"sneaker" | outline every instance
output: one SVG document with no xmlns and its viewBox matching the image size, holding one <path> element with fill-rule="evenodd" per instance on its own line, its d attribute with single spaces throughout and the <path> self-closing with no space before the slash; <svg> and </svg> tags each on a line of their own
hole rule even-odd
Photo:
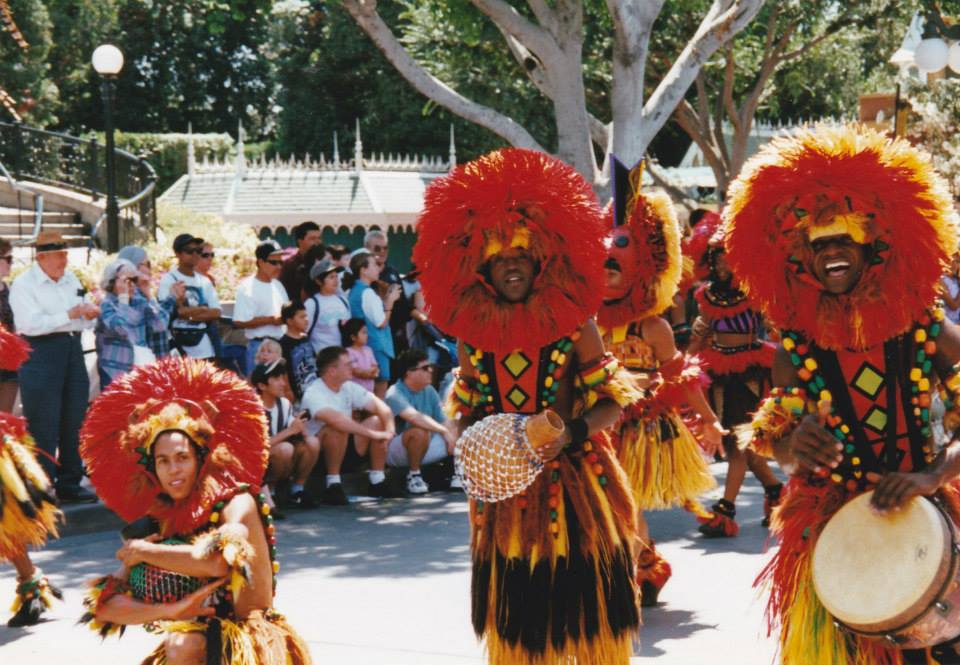
<svg viewBox="0 0 960 665">
<path fill-rule="evenodd" d="M 293 509 L 308 509 L 315 508 L 317 504 L 312 497 L 303 490 L 292 493 L 286 502 L 286 506 Z"/>
<path fill-rule="evenodd" d="M 327 505 L 335 505 L 340 506 L 349 504 L 348 498 L 344 491 L 343 487 L 341 483 L 335 483 L 328 486 L 325 490 L 323 496 L 323 503 Z"/>
<path fill-rule="evenodd" d="M 463 490 L 464 487 L 461 476 L 458 474 L 454 474 L 451 478 L 449 485 L 449 489 L 454 490 Z"/>
<path fill-rule="evenodd" d="M 418 473 L 416 474 L 410 474 L 407 476 L 406 487 L 407 492 L 413 495 L 419 495 L 429 493 L 429 488 L 421 475 Z"/>
<path fill-rule="evenodd" d="M 387 484 L 385 480 L 375 484 L 368 482 L 368 488 L 367 495 L 376 498 L 385 498 L 387 495 Z"/>
</svg>

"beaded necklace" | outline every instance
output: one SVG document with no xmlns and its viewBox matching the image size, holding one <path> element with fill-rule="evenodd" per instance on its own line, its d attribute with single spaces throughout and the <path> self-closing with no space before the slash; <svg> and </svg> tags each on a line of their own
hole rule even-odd
<svg viewBox="0 0 960 665">
<path fill-rule="evenodd" d="M 280 566 L 277 556 L 276 539 L 274 521 L 270 507 L 263 492 L 253 496 L 258 506 L 258 513 L 263 524 L 268 545 L 269 556 L 271 564 L 273 592 L 275 596 L 277 583 L 277 576 Z M 213 509 L 208 518 L 209 527 L 217 528 L 220 522 L 222 510 L 235 496 L 250 491 L 250 485 L 246 483 L 241 483 L 226 493 L 219 501 L 214 504 Z M 229 592 L 225 590 L 224 595 L 229 597 Z"/>
<path fill-rule="evenodd" d="M 822 368 L 814 357 L 812 348 L 797 331 L 787 331 L 783 333 L 782 346 L 789 354 L 802 388 L 807 393 L 808 398 L 817 402 L 818 410 L 826 403 L 830 403 L 830 410 L 824 421 L 828 430 L 844 446 L 841 464 L 832 471 L 822 469 L 817 475 L 824 478 L 828 476 L 833 483 L 842 485 L 849 491 L 863 490 L 867 484 L 863 473 L 861 455 L 857 454 L 852 427 L 837 413 L 837 405 L 831 393 L 827 388 Z M 934 456 L 930 440 L 932 432 L 930 421 L 932 359 L 937 350 L 936 339 L 940 334 L 945 314 L 942 308 L 938 306 L 918 323 L 911 333 L 912 340 L 917 344 L 909 374 L 912 410 L 907 415 L 913 417 L 914 425 L 925 440 L 921 449 L 926 463 L 930 463 Z M 799 396 L 800 387 L 785 391 L 786 395 Z"/>
</svg>

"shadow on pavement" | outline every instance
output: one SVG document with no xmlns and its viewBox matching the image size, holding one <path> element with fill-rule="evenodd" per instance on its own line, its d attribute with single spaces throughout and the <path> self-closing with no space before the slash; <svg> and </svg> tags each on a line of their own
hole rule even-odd
<svg viewBox="0 0 960 665">
<path fill-rule="evenodd" d="M 644 608 L 643 615 L 644 624 L 640 633 L 640 649 L 633 654 L 645 658 L 653 658 L 667 655 L 667 651 L 657 646 L 661 642 L 667 640 L 680 640 L 688 637 L 699 631 L 706 630 L 714 630 L 716 626 L 694 621 L 695 612 L 679 609 L 672 609 L 661 606 L 654 608 Z"/>
</svg>

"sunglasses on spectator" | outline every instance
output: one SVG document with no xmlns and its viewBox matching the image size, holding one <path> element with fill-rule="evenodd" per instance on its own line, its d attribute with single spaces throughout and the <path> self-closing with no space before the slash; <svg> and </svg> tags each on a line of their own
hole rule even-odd
<svg viewBox="0 0 960 665">
<path fill-rule="evenodd" d="M 283 264 L 283 260 L 277 259 L 266 259 L 265 261 L 271 265 L 274 266 L 280 266 Z"/>
<path fill-rule="evenodd" d="M 202 252 L 201 251 L 200 256 L 205 259 L 210 259 L 214 258 L 215 254 L 215 253 L 211 251 L 212 252 Z"/>
<path fill-rule="evenodd" d="M 388 246 L 386 245 L 375 245 L 371 247 L 371 251 L 375 253 L 387 252 Z"/>
<path fill-rule="evenodd" d="M 9 264 L 12 264 L 13 260 L 13 255 L 2 255 L 1 257 L 0 255 L 0 260 L 5 261 Z"/>
<path fill-rule="evenodd" d="M 196 255 L 198 254 L 202 254 L 202 248 L 198 247 L 188 247 L 181 250 L 181 253 L 188 254 L 192 254 Z"/>
</svg>

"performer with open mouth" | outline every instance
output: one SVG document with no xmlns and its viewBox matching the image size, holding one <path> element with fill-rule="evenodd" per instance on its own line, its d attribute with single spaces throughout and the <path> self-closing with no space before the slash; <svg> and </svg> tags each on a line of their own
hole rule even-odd
<svg viewBox="0 0 960 665">
<path fill-rule="evenodd" d="M 791 475 L 782 504 L 774 514 L 773 530 L 782 543 L 758 581 L 769 587 L 768 619 L 771 630 L 779 626 L 782 663 L 866 664 L 960 662 L 954 643 L 960 635 L 955 525 L 960 514 L 956 477 L 960 470 L 960 447 L 955 440 L 960 419 L 960 334 L 936 302 L 938 280 L 957 248 L 953 203 L 925 155 L 902 140 L 891 140 L 865 127 L 822 127 L 773 142 L 749 163 L 733 186 L 725 217 L 725 240 L 730 267 L 782 334 L 773 372 L 774 388 L 746 432 L 755 451 L 776 458 Z M 942 441 L 936 437 L 937 401 L 945 401 Z"/>
<path fill-rule="evenodd" d="M 457 457 L 471 501 L 472 551 L 472 619 L 477 636 L 485 639 L 491 665 L 550 665 L 575 662 L 627 665 L 640 618 L 633 576 L 636 507 L 605 430 L 618 421 L 622 406 L 640 395 L 604 348 L 593 317 L 602 297 L 605 229 L 602 214 L 589 184 L 569 166 L 541 152 L 505 148 L 460 167 L 428 187 L 414 255 L 430 317 L 441 330 L 459 338 L 460 374 L 454 389 L 463 431 L 457 443 Z"/>
</svg>

